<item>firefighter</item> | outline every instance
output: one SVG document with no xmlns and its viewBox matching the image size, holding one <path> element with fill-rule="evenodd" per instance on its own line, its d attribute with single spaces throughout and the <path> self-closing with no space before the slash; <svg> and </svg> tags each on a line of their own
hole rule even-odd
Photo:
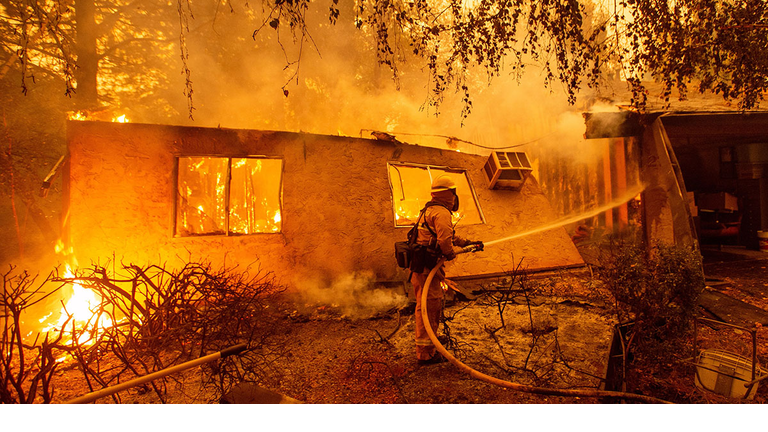
<svg viewBox="0 0 768 432">
<path fill-rule="evenodd" d="M 417 223 L 418 233 L 416 243 L 425 246 L 441 255 L 448 261 L 454 259 L 461 248 L 471 245 L 478 245 L 477 250 L 482 250 L 483 244 L 478 241 L 470 241 L 456 236 L 452 222 L 452 212 L 456 212 L 459 207 L 459 199 L 456 193 L 456 186 L 453 180 L 447 176 L 440 176 L 434 180 L 431 186 L 431 201 L 427 203 Z M 410 276 L 416 300 L 415 325 L 415 339 L 417 360 L 420 365 L 440 363 L 446 360 L 437 352 L 428 335 L 423 322 L 421 313 L 422 291 L 429 273 L 435 264 L 424 268 L 422 272 L 415 272 Z M 444 267 L 440 267 L 431 282 L 427 296 L 427 307 L 429 323 L 432 330 L 436 335 L 442 311 L 443 299 L 442 283 L 445 279 Z"/>
</svg>

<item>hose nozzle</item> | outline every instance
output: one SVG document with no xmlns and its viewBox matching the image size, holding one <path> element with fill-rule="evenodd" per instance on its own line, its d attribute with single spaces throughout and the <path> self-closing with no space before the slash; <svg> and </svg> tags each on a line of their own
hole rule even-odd
<svg viewBox="0 0 768 432">
<path fill-rule="evenodd" d="M 461 251 L 457 252 L 457 254 L 467 253 L 472 252 L 472 253 L 484 250 L 484 246 L 483 242 L 478 241 L 470 244 L 462 248 Z"/>
</svg>

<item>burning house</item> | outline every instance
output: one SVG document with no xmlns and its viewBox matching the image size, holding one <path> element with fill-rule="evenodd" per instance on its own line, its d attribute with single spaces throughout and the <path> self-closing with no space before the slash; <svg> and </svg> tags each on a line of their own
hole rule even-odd
<svg viewBox="0 0 768 432">
<path fill-rule="evenodd" d="M 81 264 L 106 261 L 174 263 L 177 259 L 197 258 L 229 266 L 255 266 L 274 273 L 284 284 L 299 288 L 303 280 L 312 279 L 328 283 L 350 273 L 366 272 L 378 281 L 404 280 L 408 275 L 395 264 L 393 244 L 403 239 L 429 197 L 431 178 L 447 174 L 456 180 L 462 208 L 455 221 L 458 236 L 488 241 L 543 226 L 557 218 L 522 154 L 502 153 L 503 160 L 399 142 L 386 135 L 374 139 L 282 132 L 81 121 L 68 123 L 68 157 L 64 171 L 64 241 Z M 497 275 L 512 268 L 521 258 L 529 270 L 583 265 L 583 260 L 564 228 L 558 227 L 500 243 L 479 254 L 469 254 L 449 263 L 448 273 L 457 276 Z"/>
<path fill-rule="evenodd" d="M 642 180 L 647 187 L 643 195 L 643 235 L 648 244 L 661 241 L 689 246 L 708 243 L 737 245 L 757 250 L 761 240 L 768 245 L 768 168 L 768 114 L 764 112 L 743 113 L 739 112 L 660 112 L 641 115 L 626 112 L 586 113 L 586 138 L 610 140 L 623 148 L 635 148 Z M 618 165 L 623 166 L 623 157 Z"/>
</svg>

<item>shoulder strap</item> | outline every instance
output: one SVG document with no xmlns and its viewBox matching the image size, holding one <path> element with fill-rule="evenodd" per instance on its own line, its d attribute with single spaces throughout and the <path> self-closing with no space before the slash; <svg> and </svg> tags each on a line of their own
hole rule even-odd
<svg viewBox="0 0 768 432">
<path fill-rule="evenodd" d="M 415 244 L 418 236 L 418 225 L 427 207 L 425 206 L 420 212 L 416 222 L 414 223 L 412 227 L 409 231 L 407 235 L 408 241 L 408 243 L 412 245 Z"/>
<path fill-rule="evenodd" d="M 408 234 L 408 240 L 410 244 L 414 244 L 418 236 L 418 229 L 419 223 L 422 219 L 426 210 L 430 207 L 435 206 L 440 206 L 446 208 L 449 212 L 451 211 L 445 204 L 433 201 L 429 201 L 420 212 L 416 222 L 411 229 Z M 427 228 L 431 235 L 436 238 L 437 236 L 436 232 L 428 224 L 425 219 L 422 223 L 423 226 Z"/>
<path fill-rule="evenodd" d="M 434 231 L 425 220 L 422 222 L 422 226 L 426 227 L 427 229 L 433 237 L 437 237 L 437 235 Z M 426 211 L 426 206 L 425 209 Z M 418 225 L 418 220 L 417 223 Z"/>
</svg>

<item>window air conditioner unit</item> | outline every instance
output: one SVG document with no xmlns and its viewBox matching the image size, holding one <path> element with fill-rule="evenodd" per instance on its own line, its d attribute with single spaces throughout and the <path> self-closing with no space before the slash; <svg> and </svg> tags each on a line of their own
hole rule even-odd
<svg viewBox="0 0 768 432">
<path fill-rule="evenodd" d="M 489 189 L 501 189 L 520 190 L 530 172 L 531 174 L 532 168 L 527 156 L 524 152 L 493 152 L 489 157 L 484 167 L 484 169 L 489 185 Z"/>
</svg>

